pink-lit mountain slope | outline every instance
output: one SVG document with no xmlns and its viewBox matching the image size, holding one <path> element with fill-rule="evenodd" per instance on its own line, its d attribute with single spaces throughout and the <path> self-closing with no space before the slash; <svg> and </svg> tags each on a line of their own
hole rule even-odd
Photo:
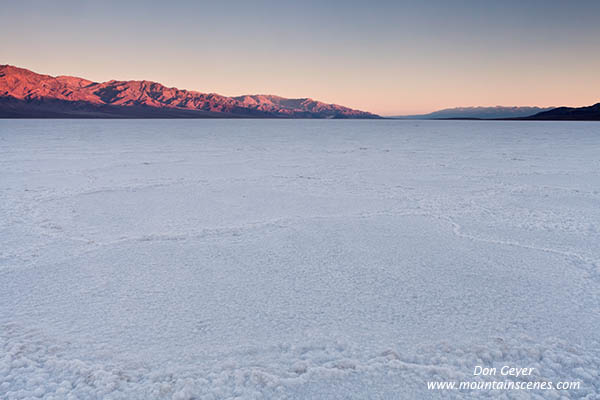
<svg viewBox="0 0 600 400">
<path fill-rule="evenodd" d="M 110 81 L 99 83 L 76 77 L 42 75 L 29 70 L 8 65 L 0 65 L 0 117 L 7 118 L 162 118 L 224 118 L 245 117 L 270 118 L 378 118 L 377 115 L 333 104 L 326 104 L 309 98 L 289 99 L 271 95 L 250 95 L 235 97 L 228 97 L 212 93 L 204 93 L 165 87 L 159 83 L 148 81 Z"/>
</svg>

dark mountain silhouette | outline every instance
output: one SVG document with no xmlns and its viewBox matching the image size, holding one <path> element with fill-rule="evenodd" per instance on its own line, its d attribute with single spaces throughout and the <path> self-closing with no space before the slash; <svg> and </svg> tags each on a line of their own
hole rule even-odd
<svg viewBox="0 0 600 400">
<path fill-rule="evenodd" d="M 251 95 L 235 97 L 228 97 L 212 93 L 204 93 L 165 87 L 159 83 L 148 81 L 111 81 L 99 83 L 76 77 L 42 75 L 29 70 L 8 65 L 0 65 L 0 117 L 5 118 L 229 118 L 244 117 L 267 118 L 379 118 L 377 115 L 333 104 L 327 104 L 309 98 L 289 99 L 271 95 Z"/>
<path fill-rule="evenodd" d="M 560 107 L 547 111 L 536 114 L 525 119 L 540 120 L 600 120 L 600 103 L 597 103 L 591 106 L 573 108 L 575 107 Z"/>
</svg>

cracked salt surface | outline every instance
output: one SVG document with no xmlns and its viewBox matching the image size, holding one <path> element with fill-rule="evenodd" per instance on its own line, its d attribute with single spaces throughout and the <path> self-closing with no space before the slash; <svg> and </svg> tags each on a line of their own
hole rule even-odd
<svg viewBox="0 0 600 400">
<path fill-rule="evenodd" d="M 592 123 L 440 121 L 173 121 L 0 121 L 0 398 L 94 399 L 351 398 L 600 398 L 600 250 L 600 124 Z M 519 379 L 581 382 L 581 389 L 562 391 L 427 391 L 426 381 L 495 380 L 501 377 L 472 375 L 474 366 L 507 366 L 536 368 L 533 376 Z"/>
</svg>

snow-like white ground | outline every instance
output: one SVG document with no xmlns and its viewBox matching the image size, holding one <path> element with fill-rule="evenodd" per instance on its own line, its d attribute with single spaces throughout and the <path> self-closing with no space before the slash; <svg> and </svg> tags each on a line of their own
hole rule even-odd
<svg viewBox="0 0 600 400">
<path fill-rule="evenodd" d="M 159 399 L 288 398 L 292 399 L 535 398 L 600 398 L 600 123 L 515 122 L 194 120 L 174 121 L 0 121 L 0 399 L 44 398 L 52 399 Z M 472 376 L 475 365 L 535 367 L 533 375 L 513 380 L 582 382 L 580 390 L 484 391 L 428 391 L 427 381 L 506 380 L 500 376 Z"/>
</svg>

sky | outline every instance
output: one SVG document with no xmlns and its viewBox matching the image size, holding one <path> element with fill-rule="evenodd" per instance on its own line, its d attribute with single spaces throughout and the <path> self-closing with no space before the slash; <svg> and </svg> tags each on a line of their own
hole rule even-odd
<svg viewBox="0 0 600 400">
<path fill-rule="evenodd" d="M 9 64 L 52 75 L 75 75 L 95 81 L 141 79 L 157 81 L 169 86 L 230 96 L 245 94 L 275 94 L 291 98 L 307 97 L 386 115 L 401 115 L 423 113 L 449 107 L 502 105 L 581 106 L 600 102 L 600 0 L 438 1 L 310 1 L 176 1 L 37 1 L 3 1 L 0 14 L 0 64 Z"/>
</svg>

